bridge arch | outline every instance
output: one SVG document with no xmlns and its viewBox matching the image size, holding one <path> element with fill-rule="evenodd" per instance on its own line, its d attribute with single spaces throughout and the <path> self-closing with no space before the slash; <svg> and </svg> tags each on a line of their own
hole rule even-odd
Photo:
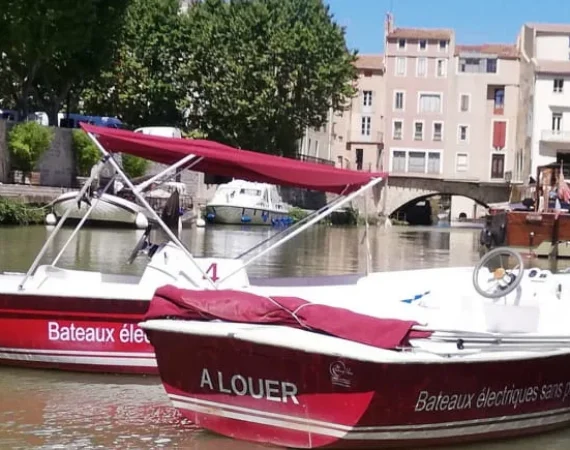
<svg viewBox="0 0 570 450">
<path fill-rule="evenodd" d="M 469 197 L 462 194 L 450 193 L 446 193 L 444 194 L 436 192 L 431 194 L 422 195 L 410 200 L 396 208 L 395 210 L 388 213 L 390 216 L 396 213 L 400 210 L 408 208 L 414 205 L 419 202 L 424 201 L 436 196 L 444 195 L 465 197 L 484 207 L 484 208 L 488 208 L 488 203 L 477 198 Z"/>
<path fill-rule="evenodd" d="M 506 183 L 486 183 L 467 181 L 451 180 L 417 177 L 390 176 L 387 187 L 385 187 L 385 200 L 383 209 L 386 216 L 390 216 L 396 211 L 405 206 L 408 206 L 437 195 L 452 195 L 466 197 L 485 207 L 492 203 L 508 201 L 510 192 L 510 184 Z"/>
</svg>

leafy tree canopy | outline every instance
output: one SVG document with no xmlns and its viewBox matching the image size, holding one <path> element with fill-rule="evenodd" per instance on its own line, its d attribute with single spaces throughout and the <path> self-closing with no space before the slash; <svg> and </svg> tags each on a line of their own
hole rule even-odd
<svg viewBox="0 0 570 450">
<path fill-rule="evenodd" d="M 127 13 L 119 44 L 114 55 L 114 63 L 111 69 L 104 71 L 83 93 L 84 109 L 91 113 L 117 116 L 132 127 L 155 125 L 178 125 L 181 120 L 181 114 L 177 104 L 178 99 L 183 95 L 179 67 L 187 57 L 187 38 L 183 32 L 178 0 L 131 0 Z"/>
<path fill-rule="evenodd" d="M 326 122 L 329 108 L 340 109 L 354 93 L 352 82 L 357 74 L 353 64 L 357 55 L 347 50 L 343 30 L 334 20 L 322 0 L 205 0 L 190 8 L 185 18 L 186 34 L 191 55 L 183 69 L 186 91 L 186 101 L 191 125 L 206 132 L 210 138 L 233 145 L 265 152 L 291 155 L 295 153 L 296 142 L 301 138 L 306 127 L 320 127 Z"/>
</svg>

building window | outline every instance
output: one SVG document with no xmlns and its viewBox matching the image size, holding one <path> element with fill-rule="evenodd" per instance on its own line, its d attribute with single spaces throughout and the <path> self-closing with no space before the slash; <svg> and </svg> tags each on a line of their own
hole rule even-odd
<svg viewBox="0 0 570 450">
<path fill-rule="evenodd" d="M 428 158 L 427 173 L 434 174 L 438 174 L 440 173 L 441 161 L 441 156 L 439 152 L 429 152 L 428 154 Z"/>
<path fill-rule="evenodd" d="M 441 51 L 445 51 L 447 50 L 448 42 L 447 40 L 440 40 L 439 43 L 439 50 Z"/>
<path fill-rule="evenodd" d="M 494 91 L 494 113 L 497 114 L 502 114 L 504 107 L 505 92 L 504 88 L 496 88 Z"/>
<path fill-rule="evenodd" d="M 396 140 L 400 140 L 402 139 L 403 129 L 403 122 L 401 121 L 394 121 L 393 124 L 393 139 Z"/>
<path fill-rule="evenodd" d="M 553 92 L 558 93 L 562 93 L 563 91 L 564 83 L 564 79 L 554 79 L 553 82 Z"/>
<path fill-rule="evenodd" d="M 394 102 L 394 110 L 404 110 L 404 92 L 397 92 L 395 93 Z"/>
<path fill-rule="evenodd" d="M 363 116 L 361 122 L 361 134 L 364 136 L 370 136 L 371 128 L 371 117 L 369 116 Z"/>
<path fill-rule="evenodd" d="M 416 63 L 416 75 L 419 77 L 425 77 L 427 74 L 427 58 L 417 58 Z"/>
<path fill-rule="evenodd" d="M 415 123 L 414 121 L 414 140 L 420 141 L 423 140 L 423 130 L 424 132 L 423 124 L 424 126 L 423 122 L 416 121 Z"/>
<path fill-rule="evenodd" d="M 460 99 L 460 111 L 463 112 L 468 112 L 470 107 L 470 96 L 467 94 L 461 94 Z"/>
<path fill-rule="evenodd" d="M 439 122 L 434 122 L 433 125 L 433 141 L 442 141 L 443 137 L 443 123 Z"/>
<path fill-rule="evenodd" d="M 362 170 L 363 164 L 363 150 L 362 148 L 358 148 L 355 150 L 356 158 L 356 162 L 355 160 L 357 170 Z"/>
<path fill-rule="evenodd" d="M 392 158 L 392 171 L 402 173 L 406 171 L 406 152 L 404 151 L 393 151 Z"/>
<path fill-rule="evenodd" d="M 372 105 L 372 91 L 368 90 L 364 90 L 366 91 L 363 91 L 363 106 L 368 107 Z"/>
<path fill-rule="evenodd" d="M 447 60 L 443 59 L 438 59 L 436 62 L 436 76 L 439 77 L 446 77 L 447 75 Z"/>
<path fill-rule="evenodd" d="M 398 48 L 401 49 L 405 49 L 406 47 L 406 40 L 404 39 L 399 39 L 398 42 Z"/>
<path fill-rule="evenodd" d="M 456 172 L 466 172 L 468 169 L 468 154 L 466 153 L 457 153 L 456 158 Z"/>
<path fill-rule="evenodd" d="M 422 50 L 426 50 L 427 48 L 427 40 L 419 40 L 419 49 Z"/>
<path fill-rule="evenodd" d="M 562 129 L 562 113 L 552 113 L 552 131 L 555 132 L 560 132 Z"/>
<path fill-rule="evenodd" d="M 458 132 L 459 130 L 459 141 L 462 142 L 467 142 L 469 138 L 468 131 L 468 126 L 466 125 L 459 125 Z"/>
<path fill-rule="evenodd" d="M 317 157 L 318 157 L 319 151 L 319 142 L 320 141 L 316 140 L 314 142 L 314 156 Z"/>
<path fill-rule="evenodd" d="M 441 113 L 442 107 L 441 94 L 429 94 L 420 94 L 419 99 L 419 112 L 424 113 Z"/>
<path fill-rule="evenodd" d="M 504 168 L 505 154 L 493 154 L 491 164 L 491 179 L 504 179 Z"/>
<path fill-rule="evenodd" d="M 491 58 L 459 58 L 458 64 L 459 72 L 464 73 L 497 73 L 497 59 Z"/>
<path fill-rule="evenodd" d="M 404 57 L 400 57 L 396 58 L 396 75 L 399 76 L 405 76 L 406 72 L 406 58 Z"/>
<path fill-rule="evenodd" d="M 408 172 L 415 173 L 425 173 L 426 169 L 426 153 L 423 151 L 408 151 Z"/>
<path fill-rule="evenodd" d="M 497 71 L 497 59 L 492 58 L 488 58 L 486 62 L 486 72 L 489 73 L 496 73 Z"/>
</svg>

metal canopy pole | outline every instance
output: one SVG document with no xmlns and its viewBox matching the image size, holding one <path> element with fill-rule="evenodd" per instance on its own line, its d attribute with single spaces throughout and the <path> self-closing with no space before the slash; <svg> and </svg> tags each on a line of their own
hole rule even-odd
<svg viewBox="0 0 570 450">
<path fill-rule="evenodd" d="M 259 258 L 267 253 L 280 246 L 311 226 L 324 218 L 365 191 L 384 180 L 382 177 L 373 179 L 368 183 L 356 191 L 350 194 L 334 205 L 334 207 L 328 209 L 319 214 L 318 214 L 305 224 L 282 239 L 258 253 L 245 262 L 242 267 L 240 267 L 233 271 L 225 277 L 219 280 L 218 283 L 221 283 L 232 276 L 240 270 L 246 267 Z"/>
<path fill-rule="evenodd" d="M 268 242 L 273 240 L 279 236 L 287 232 L 291 232 L 296 228 L 300 226 L 309 220 L 316 215 L 332 207 L 337 203 L 342 200 L 343 192 L 340 196 L 329 203 L 300 220 L 296 223 L 290 227 L 284 229 L 274 234 L 263 240 L 254 246 L 248 249 L 244 252 L 237 256 L 235 259 L 240 259 L 249 254 L 260 247 Z"/>
<path fill-rule="evenodd" d="M 164 223 L 160 217 L 149 204 L 141 193 L 136 190 L 133 184 L 110 154 L 99 142 L 91 132 L 86 132 L 90 138 L 99 149 L 108 159 L 111 164 L 116 171 L 131 189 L 133 193 L 157 222 L 169 237 L 185 254 L 190 260 L 195 267 L 214 289 L 217 289 L 216 283 L 203 271 L 192 255 L 168 226 Z"/>
<path fill-rule="evenodd" d="M 183 169 L 188 170 L 203 160 L 203 157 L 199 157 L 196 161 L 191 161 L 197 156 L 193 155 L 188 155 L 182 159 L 178 162 L 155 175 L 148 180 L 136 186 L 136 189 L 140 192 L 153 183 L 164 176 L 169 172 L 173 170 L 175 171 L 174 175 L 176 175 L 176 171 L 177 169 L 187 163 L 192 162 L 188 166 Z"/>
<path fill-rule="evenodd" d="M 71 212 L 71 208 L 68 208 L 46 240 L 46 241 L 38 254 L 18 287 L 19 291 L 24 289 L 24 285 L 30 276 L 36 269 L 41 259 L 44 255 L 47 249 L 61 228 Z M 92 182 L 99 174 L 110 155 L 104 154 L 105 155 L 99 163 L 99 166 L 94 169 L 88 179 L 80 190 L 74 200 L 79 201 L 84 196 Z"/>
<path fill-rule="evenodd" d="M 365 223 L 365 227 L 366 261 L 366 275 L 369 275 L 371 272 L 371 254 L 369 234 L 369 227 L 368 214 L 367 199 L 364 195 L 364 203 Z"/>
<path fill-rule="evenodd" d="M 89 216 L 92 211 L 98 203 L 101 197 L 109 188 L 115 180 L 115 176 L 113 176 L 98 195 L 93 201 L 89 208 L 76 227 L 68 239 L 65 243 L 60 251 L 54 259 L 50 265 L 55 266 L 68 246 L 77 234 Z"/>
</svg>

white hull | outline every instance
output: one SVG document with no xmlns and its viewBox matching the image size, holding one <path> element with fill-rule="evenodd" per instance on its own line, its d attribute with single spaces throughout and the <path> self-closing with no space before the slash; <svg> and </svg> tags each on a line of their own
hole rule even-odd
<svg viewBox="0 0 570 450">
<path fill-rule="evenodd" d="M 95 206 L 89 215 L 89 223 L 97 222 L 109 224 L 120 224 L 132 226 L 136 228 L 145 228 L 148 224 L 148 220 L 141 207 L 134 203 L 122 198 L 108 194 L 103 194 L 99 201 L 95 198 L 90 199 L 92 203 L 96 202 Z M 63 216 L 66 210 L 71 209 L 68 218 L 74 221 L 80 220 L 85 215 L 89 208 L 88 204 L 82 201 L 79 205 L 75 199 L 77 192 L 69 192 L 60 196 L 53 204 L 53 211 L 58 221 Z"/>
<path fill-rule="evenodd" d="M 287 212 L 280 210 L 260 209 L 256 208 L 227 205 L 208 205 L 206 210 L 208 219 L 211 223 L 228 224 L 240 224 L 263 225 L 272 225 L 274 220 L 286 219 L 288 216 Z"/>
</svg>

